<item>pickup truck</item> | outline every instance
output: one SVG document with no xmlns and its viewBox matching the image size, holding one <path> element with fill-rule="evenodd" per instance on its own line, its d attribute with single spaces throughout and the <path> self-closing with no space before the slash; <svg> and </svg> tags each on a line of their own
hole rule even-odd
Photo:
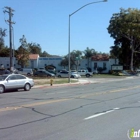
<svg viewBox="0 0 140 140">
<path fill-rule="evenodd" d="M 88 72 L 88 70 L 78 70 L 78 73 L 79 75 L 88 77 L 93 76 L 93 73 L 92 72 Z"/>
</svg>

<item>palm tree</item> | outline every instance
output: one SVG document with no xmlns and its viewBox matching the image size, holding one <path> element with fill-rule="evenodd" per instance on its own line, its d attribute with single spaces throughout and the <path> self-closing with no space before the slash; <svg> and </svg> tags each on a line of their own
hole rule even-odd
<svg viewBox="0 0 140 140">
<path fill-rule="evenodd" d="M 89 61 L 91 57 L 95 54 L 96 54 L 95 50 L 94 49 L 90 49 L 88 46 L 84 52 L 86 60 L 87 58 L 88 64 L 88 68 L 89 66 Z"/>
<path fill-rule="evenodd" d="M 77 70 L 78 70 L 79 60 L 80 60 L 82 55 L 82 51 L 78 50 L 73 50 L 71 53 L 71 60 L 72 58 L 74 65 L 75 63 L 76 69 Z M 76 60 L 76 64 L 75 62 Z"/>
</svg>

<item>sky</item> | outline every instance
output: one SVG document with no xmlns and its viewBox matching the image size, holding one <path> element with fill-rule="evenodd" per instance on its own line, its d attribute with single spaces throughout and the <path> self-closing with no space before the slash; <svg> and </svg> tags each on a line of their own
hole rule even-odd
<svg viewBox="0 0 140 140">
<path fill-rule="evenodd" d="M 109 0 L 106 2 L 100 2 L 103 0 L 0 0 L 0 28 L 7 29 L 7 36 L 3 39 L 5 39 L 5 45 L 9 46 L 9 25 L 4 21 L 9 18 L 8 13 L 3 13 L 5 5 L 6 6 L 10 7 L 15 10 L 12 19 L 15 23 L 13 26 L 14 31 L 13 36 L 15 50 L 20 46 L 19 40 L 24 34 L 28 43 L 37 43 L 41 45 L 42 51 L 46 51 L 50 54 L 64 56 L 68 54 L 68 39 L 69 15 L 76 11 L 78 9 L 86 4 L 93 2 L 97 2 L 99 3 L 90 4 L 74 14 L 70 18 L 70 51 L 77 50 L 84 51 L 88 47 L 91 49 L 95 49 L 95 51 L 105 53 L 109 53 L 110 47 L 114 45 L 114 41 L 108 33 L 107 28 L 109 26 L 109 22 L 111 18 L 114 13 L 119 13 L 121 8 L 127 9 L 128 8 L 136 8 L 140 9 L 140 0 Z"/>
</svg>

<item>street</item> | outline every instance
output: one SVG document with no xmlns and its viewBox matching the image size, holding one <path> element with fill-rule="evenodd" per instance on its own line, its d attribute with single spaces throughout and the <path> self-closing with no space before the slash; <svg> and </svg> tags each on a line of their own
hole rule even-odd
<svg viewBox="0 0 140 140">
<path fill-rule="evenodd" d="M 22 90 L 17 92 L 8 92 L 0 95 L 0 140 L 119 140 L 129 140 L 132 128 L 136 131 L 139 131 L 140 127 L 139 119 L 140 117 L 140 77 L 135 77 L 133 78 L 128 78 L 123 80 L 105 81 L 101 83 L 95 83 L 75 85 L 55 87 L 50 87 L 34 88 L 27 92 Z M 140 135 L 138 138 L 130 138 L 133 139 L 140 139 Z"/>
</svg>

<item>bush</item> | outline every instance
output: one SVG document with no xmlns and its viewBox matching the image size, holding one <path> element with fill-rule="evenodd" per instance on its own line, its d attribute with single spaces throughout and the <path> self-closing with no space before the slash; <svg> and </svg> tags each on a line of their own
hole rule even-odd
<svg viewBox="0 0 140 140">
<path fill-rule="evenodd" d="M 97 70 L 100 74 L 101 73 L 105 70 L 106 70 L 106 68 L 98 67 Z"/>
<path fill-rule="evenodd" d="M 90 72 L 93 70 L 89 67 L 87 67 L 87 70 Z"/>
</svg>

